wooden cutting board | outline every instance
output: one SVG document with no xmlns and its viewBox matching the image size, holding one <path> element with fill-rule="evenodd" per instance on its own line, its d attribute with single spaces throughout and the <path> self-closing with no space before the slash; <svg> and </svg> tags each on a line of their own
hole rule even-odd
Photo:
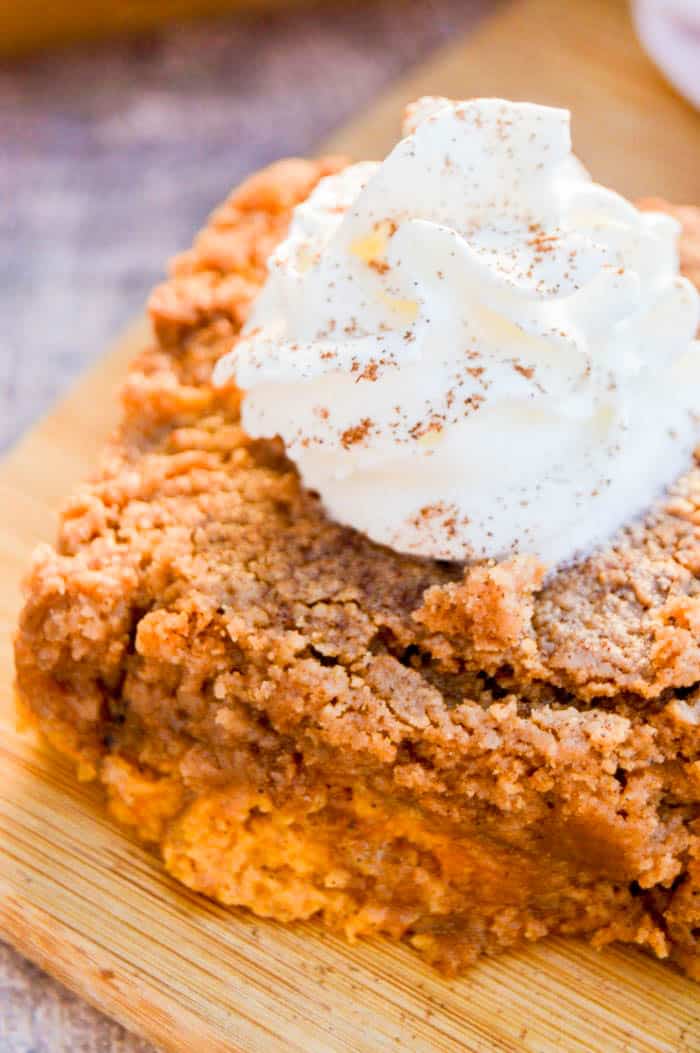
<svg viewBox="0 0 700 1053">
<path fill-rule="evenodd" d="M 56 509 L 62 498 L 94 464 L 102 441 L 116 420 L 116 391 L 127 361 L 146 337 L 141 323 L 7 459 L 0 470 L 0 778 L 0 931 L 24 953 L 94 1004 L 167 1050 L 256 1053 L 375 1053 L 386 1050 L 506 1053 L 697 1053 L 700 1049 L 700 990 L 673 970 L 628 949 L 597 953 L 573 941 L 554 940 L 477 965 L 461 981 L 445 982 L 405 948 L 376 940 L 350 947 L 308 924 L 287 928 L 218 907 L 174 885 L 151 855 L 105 817 L 95 788 L 78 784 L 67 766 L 15 729 L 11 695 L 11 637 L 19 600 L 19 578 L 35 542 L 53 537 Z M 597 176 L 630 194 L 658 192 L 680 200 L 700 202 L 700 118 L 665 86 L 636 47 L 621 1 L 526 0 L 506 7 L 467 42 L 458 42 L 407 79 L 332 142 L 358 156 L 379 155 L 394 140 L 402 102 L 421 93 L 496 94 L 569 105 L 574 110 L 575 142 Z"/>
</svg>

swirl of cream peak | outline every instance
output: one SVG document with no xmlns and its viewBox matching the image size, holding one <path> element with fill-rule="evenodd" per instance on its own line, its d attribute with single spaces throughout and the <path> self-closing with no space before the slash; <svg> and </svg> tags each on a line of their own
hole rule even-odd
<svg viewBox="0 0 700 1053">
<path fill-rule="evenodd" d="M 640 212 L 622 197 L 594 183 L 571 152 L 568 111 L 495 99 L 460 102 L 428 98 L 408 109 L 404 137 L 382 163 L 360 163 L 324 180 L 295 212 L 288 237 L 270 257 L 268 278 L 239 342 L 217 365 L 216 382 L 234 381 L 244 390 L 243 425 L 252 437 L 281 436 L 307 487 L 318 491 L 330 516 L 401 552 L 451 561 L 532 553 L 551 566 L 591 550 L 651 505 L 686 467 L 699 434 L 700 368 L 697 291 L 679 274 L 677 222 L 664 215 Z"/>
</svg>

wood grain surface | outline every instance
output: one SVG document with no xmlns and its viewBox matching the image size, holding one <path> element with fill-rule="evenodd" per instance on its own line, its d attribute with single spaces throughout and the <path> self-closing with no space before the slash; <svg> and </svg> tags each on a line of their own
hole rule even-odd
<svg viewBox="0 0 700 1053">
<path fill-rule="evenodd" d="M 77 783 L 68 767 L 15 727 L 11 695 L 11 639 L 19 598 L 19 577 L 35 542 L 53 537 L 55 512 L 64 495 L 94 465 L 99 446 L 117 418 L 115 391 L 130 356 L 146 337 L 140 326 L 10 456 L 0 470 L 0 622 L 0 930 L 23 952 L 89 1000 L 166 1050 L 324 1053 L 396 1050 L 492 1053 L 696 1053 L 700 1048 L 697 987 L 668 968 L 632 951 L 612 950 L 599 954 L 575 942 L 555 940 L 479 964 L 458 982 L 445 982 L 402 947 L 374 940 L 351 947 L 309 925 L 283 927 L 218 907 L 175 886 L 153 857 L 107 819 L 95 788 Z M 621 2 L 600 0 L 564 6 L 553 0 L 524 0 L 506 10 L 465 45 L 456 44 L 429 66 L 415 73 L 335 143 L 362 154 L 380 154 L 395 134 L 397 110 L 405 99 L 423 90 L 459 95 L 496 93 L 572 104 L 578 143 L 596 175 L 632 193 L 657 191 L 697 202 L 698 118 L 664 86 L 633 43 Z"/>
</svg>

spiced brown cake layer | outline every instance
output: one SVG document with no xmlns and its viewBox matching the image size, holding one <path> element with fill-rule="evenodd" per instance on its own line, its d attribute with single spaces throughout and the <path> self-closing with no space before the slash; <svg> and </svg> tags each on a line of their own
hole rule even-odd
<svg viewBox="0 0 700 1053">
<path fill-rule="evenodd" d="M 646 522 L 631 527 L 586 563 L 544 578 L 544 568 L 528 557 L 464 568 L 399 555 L 327 520 L 316 496 L 304 490 L 278 442 L 249 440 L 239 426 L 239 395 L 210 387 L 211 366 L 231 345 L 264 278 L 266 257 L 285 231 L 292 206 L 340 162 L 282 162 L 244 184 L 219 211 L 152 298 L 154 345 L 135 361 L 124 390 L 124 424 L 102 460 L 101 471 L 67 504 L 56 549 L 41 547 L 29 576 L 17 644 L 19 695 L 52 743 L 105 786 L 113 814 L 160 847 L 166 867 L 190 888 L 282 920 L 315 917 L 350 936 L 378 931 L 407 941 L 448 972 L 460 969 L 476 957 L 554 932 L 584 935 L 599 946 L 615 939 L 638 944 L 700 976 L 700 471 L 691 470 Z M 700 277 L 700 218 L 685 208 L 684 266 L 687 274 Z"/>
</svg>

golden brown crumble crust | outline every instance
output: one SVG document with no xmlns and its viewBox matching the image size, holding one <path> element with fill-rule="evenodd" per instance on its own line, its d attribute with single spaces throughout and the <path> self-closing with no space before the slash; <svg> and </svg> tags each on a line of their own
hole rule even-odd
<svg viewBox="0 0 700 1053">
<path fill-rule="evenodd" d="M 408 941 L 446 971 L 458 971 L 477 956 L 552 932 L 582 934 L 598 945 L 623 939 L 669 957 L 700 979 L 700 538 L 700 471 L 691 470 L 645 524 L 635 524 L 583 565 L 543 578 L 544 569 L 529 557 L 463 568 L 397 555 L 326 519 L 316 496 L 303 490 L 279 443 L 250 440 L 239 427 L 239 394 L 209 386 L 212 363 L 229 348 L 265 275 L 266 256 L 285 231 L 292 207 L 340 160 L 281 162 L 246 182 L 220 209 L 151 298 L 154 344 L 135 361 L 123 392 L 124 424 L 103 458 L 99 475 L 67 503 L 56 548 L 41 547 L 29 575 L 16 648 L 19 695 L 52 743 L 105 785 L 113 814 L 160 847 L 167 869 L 196 890 L 283 920 L 315 916 L 350 936 L 379 931 Z M 685 271 L 700 281 L 700 213 L 683 208 Z"/>
</svg>

